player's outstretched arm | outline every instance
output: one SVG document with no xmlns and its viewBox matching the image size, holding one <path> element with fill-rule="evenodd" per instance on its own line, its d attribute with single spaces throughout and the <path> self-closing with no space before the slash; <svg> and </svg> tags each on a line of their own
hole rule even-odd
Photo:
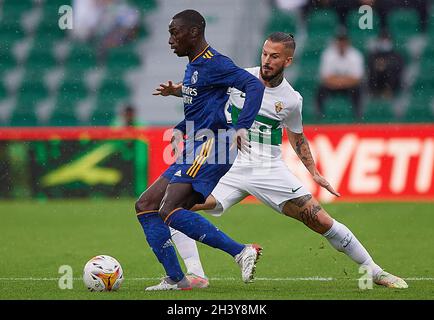
<svg viewBox="0 0 434 320">
<path fill-rule="evenodd" d="M 331 185 L 319 172 L 317 168 L 310 149 L 308 141 L 304 134 L 305 133 L 295 133 L 287 129 L 288 138 L 292 147 L 298 156 L 312 176 L 314 181 L 334 195 L 339 197 L 340 195 Z"/>
<path fill-rule="evenodd" d="M 170 79 L 167 83 L 161 84 L 160 83 L 160 87 L 156 88 L 154 92 L 152 94 L 157 96 L 158 95 L 165 96 L 174 95 L 172 96 L 182 97 L 182 83 L 180 83 L 174 84 Z"/>
</svg>

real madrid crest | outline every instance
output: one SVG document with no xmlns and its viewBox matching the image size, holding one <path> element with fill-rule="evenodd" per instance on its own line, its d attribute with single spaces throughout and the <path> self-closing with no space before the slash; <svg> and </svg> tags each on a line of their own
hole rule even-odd
<svg viewBox="0 0 434 320">
<path fill-rule="evenodd" d="M 275 103 L 275 107 L 276 113 L 279 113 L 284 107 L 283 102 L 279 101 Z"/>
<path fill-rule="evenodd" d="M 191 79 L 191 84 L 195 84 L 198 80 L 198 71 L 196 71 L 198 70 L 194 71 L 192 76 Z"/>
</svg>

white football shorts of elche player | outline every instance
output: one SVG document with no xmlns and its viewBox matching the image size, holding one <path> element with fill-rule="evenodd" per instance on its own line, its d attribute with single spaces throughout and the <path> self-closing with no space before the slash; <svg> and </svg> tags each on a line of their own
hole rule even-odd
<svg viewBox="0 0 434 320">
<path fill-rule="evenodd" d="M 261 108 L 252 126 L 249 130 L 250 146 L 250 153 L 239 153 L 230 170 L 222 177 L 212 193 L 217 202 L 216 208 L 205 212 L 215 215 L 220 215 L 229 208 L 242 200 L 250 194 L 265 204 L 277 211 L 282 212 L 283 206 L 287 200 L 297 198 L 310 193 L 294 174 L 289 170 L 282 157 L 281 147 L 282 141 L 282 130 L 286 128 L 295 133 L 303 133 L 301 112 L 302 108 L 302 96 L 284 79 L 280 85 L 274 88 L 266 87 L 263 98 Z M 228 120 L 235 124 L 244 103 L 245 95 L 237 89 L 231 88 L 227 106 L 229 111 L 227 114 Z M 259 78 L 260 67 L 245 69 Z"/>
</svg>

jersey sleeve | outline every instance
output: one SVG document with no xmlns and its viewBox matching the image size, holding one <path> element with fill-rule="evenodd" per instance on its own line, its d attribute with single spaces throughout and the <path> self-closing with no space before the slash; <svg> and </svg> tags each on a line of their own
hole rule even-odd
<svg viewBox="0 0 434 320">
<path fill-rule="evenodd" d="M 218 56 L 213 59 L 211 67 L 209 68 L 208 81 L 207 85 L 217 86 L 233 87 L 245 93 L 246 97 L 245 102 L 237 123 L 235 129 L 245 128 L 246 129 L 250 128 L 254 121 L 254 119 L 260 109 L 265 88 L 258 78 L 247 71 L 235 65 L 232 60 L 224 56 Z"/>
<path fill-rule="evenodd" d="M 302 105 L 303 99 L 301 95 L 297 93 L 298 99 L 298 100 L 295 107 L 293 111 L 289 113 L 287 117 L 283 120 L 282 125 L 294 133 L 298 133 L 298 134 L 303 132 L 302 117 Z"/>
</svg>

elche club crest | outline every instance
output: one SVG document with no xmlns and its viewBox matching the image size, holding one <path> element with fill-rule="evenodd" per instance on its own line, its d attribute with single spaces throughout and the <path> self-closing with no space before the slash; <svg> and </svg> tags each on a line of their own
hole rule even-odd
<svg viewBox="0 0 434 320">
<path fill-rule="evenodd" d="M 192 76 L 191 79 L 191 84 L 193 84 L 197 83 L 198 79 L 198 71 L 196 71 L 198 70 L 194 71 Z"/>
<path fill-rule="evenodd" d="M 279 113 L 284 107 L 283 102 L 279 101 L 275 103 L 275 107 L 276 113 Z"/>
</svg>

